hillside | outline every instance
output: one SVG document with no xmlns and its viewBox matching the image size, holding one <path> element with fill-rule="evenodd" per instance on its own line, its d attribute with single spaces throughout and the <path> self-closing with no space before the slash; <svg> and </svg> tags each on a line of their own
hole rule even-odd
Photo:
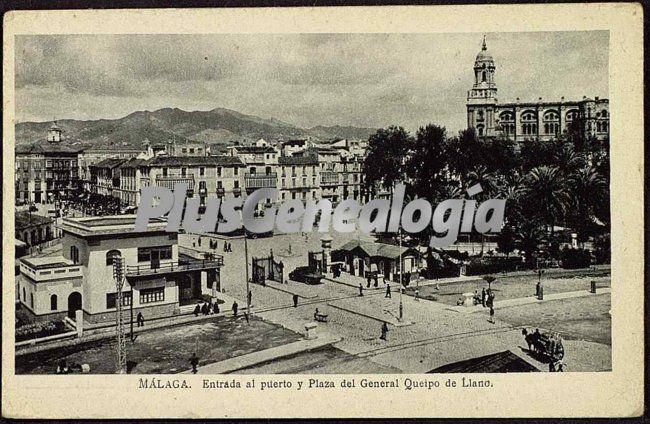
<svg viewBox="0 0 650 424">
<path fill-rule="evenodd" d="M 308 129 L 300 128 L 276 119 L 268 119 L 244 114 L 231 110 L 219 108 L 208 111 L 186 111 L 176 108 L 166 108 L 153 111 L 137 111 L 122 118 L 111 120 L 60 120 L 56 122 L 63 130 L 68 142 L 75 145 L 124 145 L 141 146 L 146 139 L 155 144 L 163 143 L 171 139 L 178 141 L 192 140 L 215 144 L 229 144 L 236 141 L 253 140 L 263 138 L 270 140 L 300 138 L 310 136 L 318 140 L 324 140 L 336 138 L 367 138 L 375 129 L 346 126 L 318 126 Z M 51 122 L 25 122 L 16 124 L 16 144 L 25 144 L 44 139 Z"/>
</svg>

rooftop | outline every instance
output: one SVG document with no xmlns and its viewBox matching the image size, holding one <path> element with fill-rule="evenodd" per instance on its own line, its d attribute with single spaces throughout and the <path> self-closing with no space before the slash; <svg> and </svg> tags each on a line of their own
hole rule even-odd
<svg viewBox="0 0 650 424">
<path fill-rule="evenodd" d="M 117 167 L 126 162 L 126 159 L 114 158 L 107 158 L 91 166 L 98 168 L 112 169 Z"/>
<path fill-rule="evenodd" d="M 267 146 L 234 146 L 238 153 L 245 153 L 243 154 L 250 153 L 254 154 L 267 153 L 276 153 L 275 149 L 273 147 Z"/>
<path fill-rule="evenodd" d="M 239 157 L 227 156 L 190 156 L 182 157 L 160 156 L 154 157 L 146 163 L 151 166 L 225 166 L 232 165 L 230 166 L 243 165 L 243 163 Z"/>
<path fill-rule="evenodd" d="M 58 153 L 63 154 L 76 154 L 84 149 L 69 146 L 65 145 L 48 143 L 48 142 L 44 140 L 40 140 L 34 143 L 26 145 L 17 145 L 15 148 L 15 154 L 54 154 Z"/>
<path fill-rule="evenodd" d="M 15 229 L 18 230 L 46 224 L 49 224 L 53 222 L 51 218 L 27 212 L 15 212 Z"/>
<path fill-rule="evenodd" d="M 112 216 L 91 217 L 75 218 L 63 218 L 62 223 L 58 226 L 62 231 L 74 234 L 82 237 L 98 235 L 115 235 L 131 233 L 135 233 L 134 227 L 136 218 L 136 215 L 116 215 Z M 166 230 L 167 222 L 166 218 L 150 218 L 146 232 L 163 232 Z"/>
<path fill-rule="evenodd" d="M 401 247 L 394 245 L 383 243 L 374 242 L 358 240 L 351 240 L 336 250 L 350 251 L 360 247 L 367 255 L 373 257 L 396 258 L 403 254 L 415 250 L 408 247 Z"/>
<path fill-rule="evenodd" d="M 317 156 L 313 155 L 307 155 L 305 156 L 283 156 L 277 159 L 280 165 L 318 165 L 318 160 Z"/>
<path fill-rule="evenodd" d="M 48 256 L 44 257 L 27 257 L 19 259 L 28 266 L 32 268 L 37 270 L 55 268 L 59 268 L 65 266 L 71 266 L 75 265 L 73 262 L 67 259 L 62 256 Z"/>
</svg>

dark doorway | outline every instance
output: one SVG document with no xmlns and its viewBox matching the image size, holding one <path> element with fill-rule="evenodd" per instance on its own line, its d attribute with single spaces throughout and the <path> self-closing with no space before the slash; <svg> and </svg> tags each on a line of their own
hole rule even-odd
<svg viewBox="0 0 650 424">
<path fill-rule="evenodd" d="M 357 274 L 361 277 L 364 277 L 364 270 L 365 262 L 363 258 L 359 258 L 358 265 L 359 263 L 359 274 Z"/>
<path fill-rule="evenodd" d="M 68 300 L 68 315 L 71 319 L 75 319 L 77 310 L 82 309 L 82 295 L 78 292 L 74 292 L 69 295 Z"/>
</svg>

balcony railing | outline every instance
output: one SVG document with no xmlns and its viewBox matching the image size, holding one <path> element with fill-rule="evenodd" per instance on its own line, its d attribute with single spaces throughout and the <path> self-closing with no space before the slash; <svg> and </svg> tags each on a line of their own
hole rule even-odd
<svg viewBox="0 0 650 424">
<path fill-rule="evenodd" d="M 188 190 L 193 190 L 195 183 L 193 176 L 185 176 L 187 177 L 179 176 L 160 176 L 160 175 L 156 177 L 156 182 L 158 186 L 165 187 L 173 190 L 176 184 L 187 184 Z"/>
<path fill-rule="evenodd" d="M 126 277 L 145 276 L 160 274 L 166 274 L 178 272 L 183 272 L 197 270 L 211 269 L 223 266 L 223 257 L 217 255 L 214 259 L 192 260 L 180 261 L 161 263 L 158 267 L 152 268 L 151 264 L 145 265 L 126 266 Z"/>
<path fill-rule="evenodd" d="M 245 173 L 245 184 L 246 188 L 254 189 L 261 188 L 273 188 L 277 186 L 277 173 L 273 172 L 274 173 L 262 174 L 257 174 Z"/>
<path fill-rule="evenodd" d="M 338 173 L 325 171 L 321 173 L 321 184 L 327 185 L 338 184 L 339 182 L 339 177 Z"/>
</svg>

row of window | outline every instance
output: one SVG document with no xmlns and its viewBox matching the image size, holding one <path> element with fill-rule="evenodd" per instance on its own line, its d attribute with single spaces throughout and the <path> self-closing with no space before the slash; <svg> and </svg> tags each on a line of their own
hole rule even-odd
<svg viewBox="0 0 650 424">
<path fill-rule="evenodd" d="M 144 304 L 160 302 L 164 301 L 164 297 L 165 287 L 155 287 L 157 288 L 141 289 L 139 293 L 140 304 Z M 106 309 L 112 309 L 116 308 L 117 302 L 117 293 L 106 293 Z M 132 303 L 132 291 L 126 291 L 122 293 L 122 306 L 129 307 Z"/>
</svg>

